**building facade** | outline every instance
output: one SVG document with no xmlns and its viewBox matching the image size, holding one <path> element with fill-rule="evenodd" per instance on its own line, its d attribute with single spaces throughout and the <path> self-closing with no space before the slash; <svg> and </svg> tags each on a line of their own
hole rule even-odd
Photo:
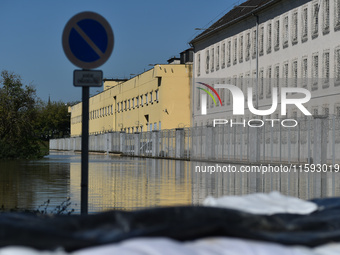
<svg viewBox="0 0 340 255">
<path fill-rule="evenodd" d="M 128 80 L 104 80 L 104 91 L 90 98 L 89 103 L 89 134 L 95 134 L 117 131 L 124 131 L 128 133 L 140 132 L 166 129 L 181 128 L 190 126 L 190 104 L 191 100 L 190 96 L 192 73 L 192 63 L 181 64 L 156 65 L 151 69 Z M 80 103 L 70 107 L 71 117 L 71 136 L 81 136 L 82 110 L 82 104 Z"/>
<path fill-rule="evenodd" d="M 253 98 L 256 109 L 268 109 L 272 104 L 273 88 L 278 87 L 278 97 L 282 87 L 301 87 L 310 91 L 312 98 L 305 106 L 312 115 L 325 115 L 334 114 L 340 117 L 340 0 L 249 0 L 234 8 L 219 20 L 190 42 L 194 49 L 194 75 L 192 91 L 193 97 L 193 118 L 192 122 L 194 126 L 199 126 L 209 124 L 216 118 L 235 118 L 235 122 L 254 117 L 246 105 L 245 116 L 236 116 L 232 114 L 233 97 L 228 89 L 216 89 L 221 98 L 222 104 L 215 104 L 211 98 L 207 96 L 207 115 L 201 115 L 201 101 L 203 90 L 197 89 L 199 81 L 206 81 L 211 84 L 229 84 L 236 85 L 246 95 L 248 87 L 253 87 L 254 94 Z M 289 117 L 303 117 L 303 113 L 293 105 L 287 109 Z M 276 111 L 271 114 L 271 118 L 280 118 L 279 106 Z M 292 94 L 292 98 L 300 96 Z"/>
</svg>

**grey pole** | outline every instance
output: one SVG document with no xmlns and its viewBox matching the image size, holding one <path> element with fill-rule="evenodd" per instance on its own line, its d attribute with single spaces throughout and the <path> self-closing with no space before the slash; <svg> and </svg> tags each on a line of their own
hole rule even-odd
<svg viewBox="0 0 340 255">
<path fill-rule="evenodd" d="M 89 87 L 82 87 L 82 125 L 81 148 L 81 214 L 84 215 L 88 214 L 88 162 L 88 149 L 89 143 L 88 145 L 89 135 Z"/>
</svg>

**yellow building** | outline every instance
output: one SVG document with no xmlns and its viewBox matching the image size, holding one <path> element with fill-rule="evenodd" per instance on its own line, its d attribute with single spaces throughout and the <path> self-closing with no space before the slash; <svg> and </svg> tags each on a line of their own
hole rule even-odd
<svg viewBox="0 0 340 255">
<path fill-rule="evenodd" d="M 151 69 L 128 80 L 104 80 L 104 91 L 90 98 L 89 105 L 89 134 L 96 134 L 114 131 L 124 131 L 128 133 L 141 132 L 155 130 L 181 128 L 190 126 L 191 116 L 190 98 L 192 69 L 192 63 L 186 64 L 164 64 L 156 65 Z M 82 104 L 80 103 L 70 107 L 71 119 L 71 136 L 81 136 L 81 122 Z"/>
</svg>

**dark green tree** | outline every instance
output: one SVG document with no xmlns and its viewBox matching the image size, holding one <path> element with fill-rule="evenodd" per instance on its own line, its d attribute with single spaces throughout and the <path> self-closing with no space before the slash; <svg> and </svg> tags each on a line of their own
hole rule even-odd
<svg viewBox="0 0 340 255">
<path fill-rule="evenodd" d="M 66 137 L 69 136 L 70 130 L 70 119 L 68 111 L 68 104 L 61 102 L 51 102 L 50 99 L 47 103 L 43 102 L 39 102 L 38 109 L 38 114 L 39 116 L 37 120 L 36 130 L 42 140 L 46 140 L 56 138 Z"/>
<path fill-rule="evenodd" d="M 20 76 L 6 71 L 1 71 L 0 88 L 0 158 L 26 158 L 37 157 L 40 153 L 38 140 L 35 134 L 35 124 L 37 116 L 36 105 L 36 90 L 31 86 L 23 85 Z"/>
</svg>

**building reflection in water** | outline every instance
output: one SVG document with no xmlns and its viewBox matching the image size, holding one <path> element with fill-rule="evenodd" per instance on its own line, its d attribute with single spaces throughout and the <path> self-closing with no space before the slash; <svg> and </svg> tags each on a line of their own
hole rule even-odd
<svg viewBox="0 0 340 255">
<path fill-rule="evenodd" d="M 113 209 L 124 210 L 132 210 L 157 206 L 200 205 L 207 196 L 218 197 L 228 195 L 242 195 L 259 192 L 279 191 L 283 194 L 307 199 L 336 196 L 340 195 L 339 173 L 268 173 L 264 174 L 258 173 L 197 173 L 194 168 L 198 165 L 209 165 L 209 163 L 180 161 L 159 159 L 131 158 L 115 158 L 108 156 L 90 156 L 89 175 L 90 184 L 89 195 L 89 212 L 96 212 Z M 70 163 L 70 192 L 72 201 L 80 201 L 80 163 Z"/>
</svg>

